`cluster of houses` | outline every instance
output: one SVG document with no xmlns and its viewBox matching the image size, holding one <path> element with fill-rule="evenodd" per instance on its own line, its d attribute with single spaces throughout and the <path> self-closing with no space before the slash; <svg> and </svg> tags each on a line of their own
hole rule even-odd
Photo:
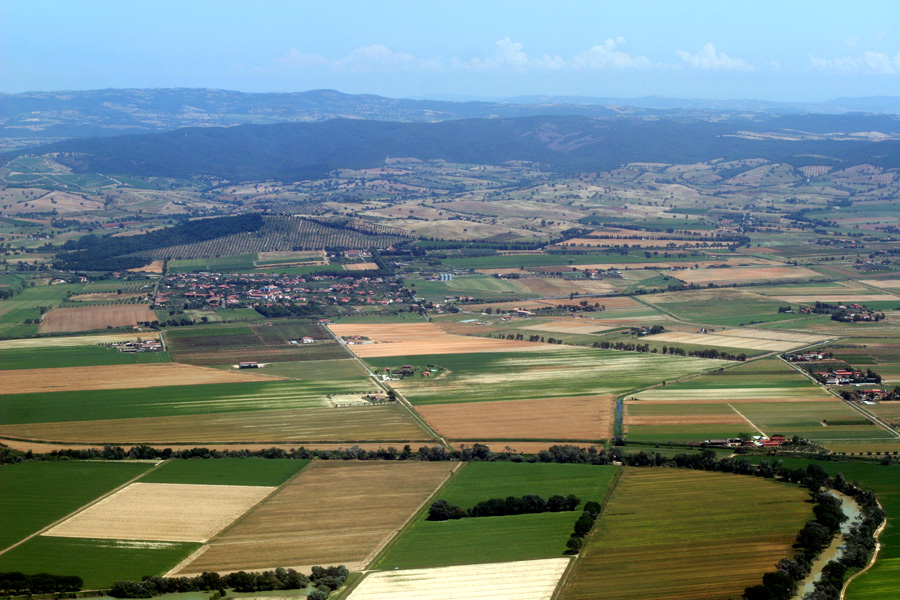
<svg viewBox="0 0 900 600">
<path fill-rule="evenodd" d="M 739 447 L 765 448 L 771 448 L 778 447 L 786 443 L 787 439 L 782 435 L 773 435 L 769 437 L 760 435 L 756 435 L 746 440 L 739 438 L 730 438 L 709 440 L 705 440 L 703 444 L 709 446 L 716 446 L 736 448 Z"/>
<path fill-rule="evenodd" d="M 879 402 L 892 401 L 900 401 L 900 385 L 892 390 L 871 388 L 873 389 L 867 389 L 845 390 L 840 393 L 844 400 L 866 404 L 875 404 Z"/>
<path fill-rule="evenodd" d="M 879 383 L 880 379 L 870 371 L 868 372 L 844 369 L 838 369 L 827 371 L 818 371 L 811 373 L 817 380 L 827 385 L 841 385 L 863 383 Z"/>
<path fill-rule="evenodd" d="M 121 352 L 128 353 L 153 352 L 164 350 L 160 340 L 151 339 L 143 340 L 139 338 L 135 340 L 130 340 L 123 342 L 113 342 L 110 345 L 116 348 Z"/>
<path fill-rule="evenodd" d="M 179 274 L 167 276 L 153 302 L 153 308 L 171 308 L 176 302 L 175 297 L 196 308 L 232 308 L 283 303 L 302 304 L 313 302 L 329 305 L 387 305 L 405 302 L 406 293 L 400 283 L 379 278 L 321 275 L 296 276 L 292 275 L 252 274 L 227 275 L 211 273 Z"/>
<path fill-rule="evenodd" d="M 788 353 L 783 355 L 783 358 L 789 362 L 803 362 L 824 360 L 832 356 L 830 353 L 826 355 L 820 352 L 811 351 L 799 354 L 792 354 Z"/>
</svg>

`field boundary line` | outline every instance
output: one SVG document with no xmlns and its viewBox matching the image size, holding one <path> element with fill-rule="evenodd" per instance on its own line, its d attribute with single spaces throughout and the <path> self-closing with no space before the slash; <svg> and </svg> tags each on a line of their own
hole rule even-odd
<svg viewBox="0 0 900 600">
<path fill-rule="evenodd" d="M 177 569 L 181 569 L 189 566 L 188 558 L 195 558 L 204 552 L 221 536 L 247 518 L 264 504 L 268 500 L 278 493 L 295 479 L 299 477 L 315 462 L 311 459 L 307 464 L 298 470 L 295 474 L 258 501 L 250 507 L 239 516 L 220 530 L 213 536 L 203 543 L 203 546 L 193 553 L 187 558 L 171 569 L 163 576 L 167 577 L 171 577 L 178 573 Z"/>
<path fill-rule="evenodd" d="M 417 507 L 400 527 L 365 558 L 362 562 L 365 567 L 362 572 L 367 573 L 374 570 L 368 568 L 373 565 L 384 556 L 392 543 L 410 528 L 416 519 L 421 515 L 432 500 L 434 498 L 444 490 L 458 472 L 463 469 L 469 462 L 459 461 L 445 478 L 443 482 Z"/>
<path fill-rule="evenodd" d="M 758 427 L 748 418 L 735 408 L 732 403 L 728 402 L 727 405 L 736 413 L 755 429 L 764 437 L 768 438 L 765 432 Z"/>
<path fill-rule="evenodd" d="M 840 593 L 839 600 L 844 600 L 846 591 L 853 580 L 867 571 L 876 564 L 877 558 L 882 546 L 879 538 L 887 525 L 887 518 L 885 517 L 880 525 L 874 533 L 875 545 L 874 551 L 866 565 L 863 568 L 852 575 L 845 581 Z M 876 499 L 876 503 L 879 508 L 882 508 L 881 504 Z"/>
<path fill-rule="evenodd" d="M 201 544 L 201 546 L 191 553 L 176 565 L 163 574 L 163 577 L 171 577 L 181 569 L 186 567 L 209 549 L 210 547 L 208 542 Z"/>
<path fill-rule="evenodd" d="M 609 501 L 625 471 L 625 466 L 619 466 L 608 486 L 606 491 L 600 501 L 600 512 L 591 529 L 585 537 L 581 550 L 573 557 L 563 574 L 560 578 L 549 600 L 559 600 L 562 591 L 574 572 L 578 561 L 581 557 L 588 543 L 598 529 L 597 525 L 602 518 Z"/>
<path fill-rule="evenodd" d="M 159 461 L 157 464 L 115 488 L 91 501 L 59 519 L 4 549 L 0 550 L 1 555 L 28 541 L 33 538 L 38 536 L 67 520 L 86 510 L 110 496 L 115 494 L 144 476 L 155 470 L 167 461 Z M 112 462 L 123 462 L 121 461 L 109 461 Z"/>
</svg>

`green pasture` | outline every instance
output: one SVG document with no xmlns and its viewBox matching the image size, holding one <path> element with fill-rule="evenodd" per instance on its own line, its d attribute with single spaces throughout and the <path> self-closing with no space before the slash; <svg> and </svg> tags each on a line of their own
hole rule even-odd
<svg viewBox="0 0 900 600">
<path fill-rule="evenodd" d="M 643 296 L 642 300 L 650 303 L 689 322 L 720 326 L 737 326 L 775 321 L 797 319 L 797 315 L 790 313 L 779 313 L 778 308 L 786 303 L 782 301 L 774 300 L 768 297 L 730 289 L 717 289 L 711 297 L 707 292 L 702 297 L 690 291 Z"/>
<path fill-rule="evenodd" d="M 77 391 L 4 395 L 0 408 L 0 424 L 12 424 L 174 416 L 282 409 L 297 409 L 323 406 L 327 394 L 343 394 L 367 391 L 374 386 L 361 379 L 336 381 L 326 380 L 304 381 L 274 381 L 172 386 L 151 388 Z"/>
<path fill-rule="evenodd" d="M 228 458 L 208 459 L 196 458 L 194 459 L 171 459 L 142 477 L 140 481 L 146 483 L 265 486 L 279 486 L 289 479 L 310 462 L 306 460 L 252 458 Z"/>
<path fill-rule="evenodd" d="M 37 326 L 22 325 L 25 320 L 39 319 L 41 315 L 39 307 L 46 307 L 50 309 L 62 303 L 70 293 L 74 294 L 81 293 L 84 284 L 58 284 L 60 285 L 27 287 L 19 293 L 8 299 L 0 301 L 0 338 L 7 339 L 37 333 Z"/>
<path fill-rule="evenodd" d="M 99 346 L 69 346 L 65 347 L 43 347 L 0 350 L 0 370 L 69 367 L 83 367 L 105 365 L 163 363 L 171 362 L 171 358 L 167 352 L 123 353 L 114 348 Z"/>
<path fill-rule="evenodd" d="M 449 281 L 430 281 L 423 279 L 408 279 L 404 282 L 415 295 L 432 299 L 441 299 L 447 295 L 455 296 L 459 295 L 472 296 L 483 299 L 501 299 L 532 298 L 537 296 L 515 280 L 497 278 L 485 276 L 467 276 L 465 277 L 457 277 Z"/>
<path fill-rule="evenodd" d="M 256 269 L 257 252 L 230 256 L 193 259 L 172 260 L 168 262 L 167 271 L 174 274 L 181 273 L 212 272 L 221 272 L 225 271 L 238 272 L 250 272 Z"/>
<path fill-rule="evenodd" d="M 466 507 L 490 498 L 536 494 L 546 498 L 555 494 L 567 495 L 573 493 L 582 500 L 577 510 L 558 513 L 475 518 L 441 522 L 426 521 L 427 511 L 423 511 L 378 562 L 375 568 L 390 569 L 395 567 L 412 568 L 491 562 L 500 562 L 562 556 L 566 542 L 585 502 L 601 500 L 616 471 L 616 467 L 583 465 L 512 463 L 468 463 L 439 494 L 438 498 Z"/>
<path fill-rule="evenodd" d="M 38 536 L 0 556 L 0 571 L 16 571 L 28 573 L 49 573 L 81 576 L 86 590 L 108 587 L 118 580 L 140 580 L 145 576 L 162 575 L 202 545 L 197 543 L 157 542 L 50 537 Z"/>
<path fill-rule="evenodd" d="M 138 476 L 152 466 L 146 463 L 62 461 L 11 463 L 0 468 L 0 550 L 53 523 L 101 495 Z M 16 570 L 0 566 L 0 571 Z M 7 556 L 0 554 L 0 562 Z M 30 568 L 28 572 L 38 572 Z"/>
<path fill-rule="evenodd" d="M 196 338 L 226 336 L 236 336 L 240 335 L 253 336 L 253 329 L 248 325 L 212 325 L 202 326 L 203 325 L 183 328 L 175 328 L 163 331 L 167 340 L 175 341 L 187 338 Z"/>
<path fill-rule="evenodd" d="M 312 360 L 281 362 L 273 362 L 268 364 L 264 371 L 266 375 L 278 376 L 293 379 L 306 380 L 329 379 L 338 380 L 350 378 L 364 378 L 368 375 L 355 359 L 333 359 L 331 360 Z"/>
<path fill-rule="evenodd" d="M 438 365 L 446 370 L 439 378 L 425 379 L 417 374 L 404 380 L 397 388 L 412 404 L 426 404 L 529 399 L 533 398 L 617 394 L 725 365 L 725 361 L 642 353 L 556 346 L 548 346 L 547 350 L 499 353 L 476 353 L 378 358 L 365 359 L 374 370 L 408 364 L 422 368 L 430 364 Z"/>
</svg>

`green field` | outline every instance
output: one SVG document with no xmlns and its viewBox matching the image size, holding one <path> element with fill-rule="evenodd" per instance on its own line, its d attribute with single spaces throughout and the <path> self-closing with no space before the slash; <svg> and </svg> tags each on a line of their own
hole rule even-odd
<svg viewBox="0 0 900 600">
<path fill-rule="evenodd" d="M 219 485 L 279 486 L 308 464 L 308 460 L 250 458 L 218 458 L 216 459 L 171 459 L 141 478 L 140 481 L 146 483 L 157 483 Z"/>
<path fill-rule="evenodd" d="M 564 600 L 654 600 L 661 599 L 707 600 L 739 598 L 745 587 L 761 583 L 763 573 L 771 571 L 777 560 L 793 556 L 792 544 L 798 531 L 812 515 L 807 493 L 800 487 L 751 477 L 674 469 L 627 467 L 560 596 Z"/>
<path fill-rule="evenodd" d="M 220 272 L 238 272 L 249 273 L 256 269 L 257 253 L 244 254 L 224 257 L 193 259 L 171 260 L 167 266 L 167 272 L 172 273 Z"/>
<path fill-rule="evenodd" d="M 642 251 L 625 255 L 616 252 L 604 253 L 580 254 L 550 254 L 504 255 L 446 259 L 442 261 L 446 265 L 458 269 L 479 269 L 547 266 L 564 266 L 601 263 L 644 263 L 649 260 Z M 706 257 L 686 251 L 687 256 L 682 258 L 676 255 L 668 257 L 656 256 L 651 259 L 655 262 L 666 262 L 697 261 Z"/>
<path fill-rule="evenodd" d="M 334 381 L 289 381 L 251 382 L 178 386 L 136 389 L 98 390 L 4 395 L 0 410 L 0 424 L 11 424 L 141 418 L 166 416 L 309 408 L 323 406 L 326 395 L 369 391 L 374 386 L 360 379 Z"/>
<path fill-rule="evenodd" d="M 264 372 L 268 375 L 278 376 L 291 379 L 310 380 L 323 379 L 340 380 L 350 378 L 363 378 L 368 375 L 355 359 L 333 359 L 331 360 L 311 360 L 269 363 Z"/>
<path fill-rule="evenodd" d="M 45 462 L 28 462 L 0 467 L 0 550 L 47 526 L 101 495 L 138 476 L 152 466 L 145 463 L 120 463 L 69 461 L 49 461 Z M 0 566 L 0 571 L 11 570 Z"/>
<path fill-rule="evenodd" d="M 70 293 L 75 294 L 83 292 L 84 284 L 58 284 L 60 285 L 27 287 L 11 298 L 0 301 L 0 339 L 5 339 L 36 334 L 37 330 L 37 325 L 24 325 L 25 320 L 39 319 L 41 315 L 40 307 L 52 308 L 59 305 Z"/>
<path fill-rule="evenodd" d="M 424 379 L 414 376 L 396 384 L 397 389 L 414 404 L 528 399 L 533 398 L 617 394 L 724 365 L 725 361 L 559 346 L 550 347 L 545 351 L 414 356 L 366 359 L 373 368 L 395 367 L 408 364 L 420 367 L 430 364 L 438 365 L 449 371 L 434 379 Z"/>
<path fill-rule="evenodd" d="M 555 494 L 576 494 L 582 502 L 576 511 L 513 516 L 473 518 L 441 522 L 426 521 L 424 511 L 389 549 L 374 567 L 383 569 L 424 567 L 521 560 L 559 556 L 563 555 L 565 544 L 585 502 L 601 500 L 616 471 L 616 467 L 583 465 L 510 463 L 476 463 L 468 463 L 437 496 L 465 507 L 490 498 L 536 494 L 546 498 Z"/>
<path fill-rule="evenodd" d="M 404 282 L 416 296 L 437 300 L 442 299 L 445 295 L 458 296 L 456 295 L 471 296 L 481 299 L 490 300 L 532 298 L 538 296 L 514 280 L 497 278 L 485 276 L 467 276 L 465 277 L 457 277 L 449 281 L 430 281 L 423 279 L 409 279 Z"/>
<path fill-rule="evenodd" d="M 688 322 L 719 326 L 735 326 L 785 320 L 796 320 L 798 315 L 791 313 L 779 313 L 777 309 L 787 303 L 742 290 L 718 289 L 713 291 L 672 293 L 643 296 L 641 299 Z"/>
<path fill-rule="evenodd" d="M 171 362 L 171 358 L 167 352 L 123 353 L 114 348 L 98 346 L 73 346 L 55 348 L 51 347 L 37 348 L 27 348 L 0 350 L 0 370 L 28 369 L 41 368 L 81 367 L 106 365 L 158 363 Z"/>
<path fill-rule="evenodd" d="M 48 573 L 81 576 L 86 590 L 108 587 L 117 580 L 140 580 L 145 576 L 162 575 L 202 545 L 200 543 L 152 542 L 73 538 L 45 537 L 38 536 L 0 556 L 0 571 L 16 571 L 28 573 Z"/>
</svg>

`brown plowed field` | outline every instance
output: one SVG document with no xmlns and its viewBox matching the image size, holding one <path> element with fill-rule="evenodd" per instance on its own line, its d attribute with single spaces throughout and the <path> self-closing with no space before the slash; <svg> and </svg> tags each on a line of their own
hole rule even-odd
<svg viewBox="0 0 900 600">
<path fill-rule="evenodd" d="M 39 333 L 51 333 L 85 331 L 106 329 L 110 327 L 123 327 L 136 325 L 140 322 L 150 322 L 158 320 L 156 314 L 146 305 L 103 305 L 97 306 L 70 308 L 55 308 L 44 315 L 39 328 Z"/>
<path fill-rule="evenodd" d="M 359 335 L 370 339 L 373 343 L 355 345 L 348 347 L 360 357 L 378 357 L 435 354 L 446 354 L 537 350 L 546 349 L 546 346 L 529 342 L 453 335 L 446 332 L 434 323 L 410 323 L 408 324 L 334 324 L 329 326 L 337 336 Z"/>
<path fill-rule="evenodd" d="M 142 267 L 130 269 L 127 270 L 130 272 L 142 272 L 162 274 L 164 266 L 164 261 L 160 260 L 153 260 L 148 264 Z"/>
<path fill-rule="evenodd" d="M 446 463 L 409 461 L 397 462 L 381 462 L 315 461 L 305 470 L 234 526 L 212 540 L 209 549 L 183 568 L 179 574 L 198 574 L 204 571 L 232 572 L 239 570 L 260 570 L 280 566 L 298 568 L 315 564 L 328 565 L 344 564 L 352 570 L 361 569 L 447 478 L 454 466 Z"/>
<path fill-rule="evenodd" d="M 565 440 L 587 440 L 609 439 L 612 434 L 614 396 L 586 396 L 560 398 L 426 405 L 415 408 L 441 435 L 454 440 L 476 440 L 480 439 L 501 440 L 542 439 Z"/>
<path fill-rule="evenodd" d="M 47 440 L 77 444 L 107 443 L 128 444 L 149 443 L 166 444 L 179 443 L 205 446 L 211 442 L 293 442 L 305 445 L 316 441 L 337 442 L 342 441 L 419 440 L 423 443 L 431 438 L 413 419 L 405 409 L 396 404 L 363 407 L 333 408 L 329 407 L 277 410 L 267 410 L 199 415 L 24 424 L 0 425 L 0 435 L 17 438 Z"/>
<path fill-rule="evenodd" d="M 87 390 L 145 388 L 151 387 L 261 381 L 266 379 L 244 372 L 230 371 L 172 363 L 92 366 L 88 368 L 76 367 L 0 371 L 0 394 Z"/>
<path fill-rule="evenodd" d="M 251 486 L 178 484 L 134 483 L 52 528 L 42 535 L 58 537 L 197 542 L 205 542 L 273 491 L 273 487 Z"/>
<path fill-rule="evenodd" d="M 372 262 L 365 262 L 361 263 L 351 263 L 343 265 L 343 269 L 346 271 L 375 270 L 379 268 L 379 267 L 376 263 Z"/>
</svg>

